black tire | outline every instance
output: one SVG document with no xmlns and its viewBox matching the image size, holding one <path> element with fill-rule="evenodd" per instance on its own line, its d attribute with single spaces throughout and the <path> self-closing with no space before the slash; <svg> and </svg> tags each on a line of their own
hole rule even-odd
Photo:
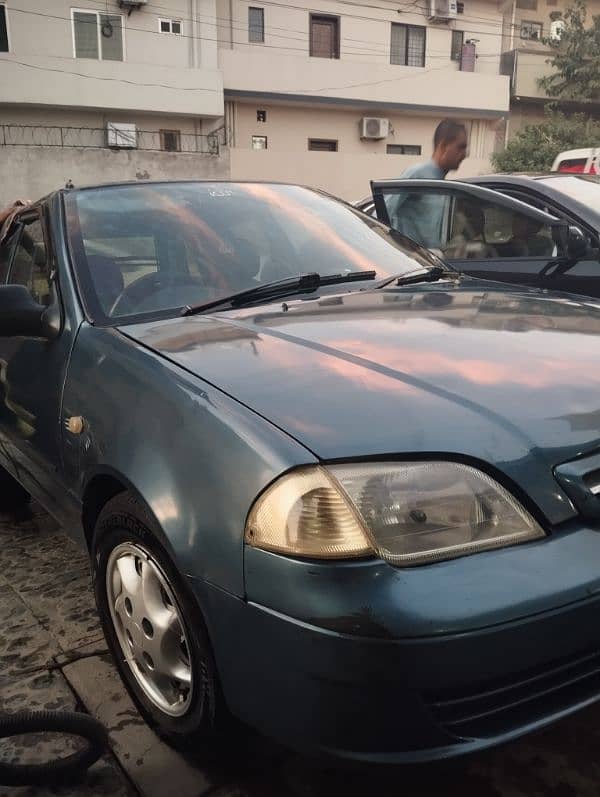
<svg viewBox="0 0 600 797">
<path fill-rule="evenodd" d="M 7 513 L 14 512 L 27 506 L 30 500 L 31 496 L 12 475 L 7 472 L 4 468 L 0 467 L 0 512 Z"/>
<path fill-rule="evenodd" d="M 72 712 L 21 712 L 13 715 L 0 715 L 0 738 L 32 733 L 57 732 L 84 738 L 88 743 L 84 748 L 66 757 L 40 764 L 24 764 L 0 763 L 0 784 L 7 786 L 37 785 L 42 786 L 62 784 L 80 779 L 88 768 L 101 756 L 108 746 L 108 735 L 103 725 L 89 715 Z"/>
<path fill-rule="evenodd" d="M 130 493 L 125 492 L 117 495 L 104 506 L 96 523 L 92 548 L 92 570 L 96 601 L 106 639 L 126 688 L 146 722 L 173 747 L 182 750 L 197 748 L 199 744 L 214 743 L 227 723 L 228 715 L 221 693 L 215 662 L 205 624 L 198 605 L 176 568 L 159 542 L 154 520 L 142 504 Z M 188 643 L 188 652 L 192 675 L 192 695 L 190 705 L 184 714 L 172 717 L 151 701 L 138 682 L 124 656 L 109 609 L 106 582 L 106 571 L 111 552 L 122 543 L 139 544 L 150 554 L 166 579 L 177 602 Z"/>
</svg>

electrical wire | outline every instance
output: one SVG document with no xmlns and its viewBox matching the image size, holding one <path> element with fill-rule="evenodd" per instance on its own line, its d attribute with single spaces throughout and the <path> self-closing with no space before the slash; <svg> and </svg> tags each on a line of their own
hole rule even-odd
<svg viewBox="0 0 600 797">
<path fill-rule="evenodd" d="M 370 42 L 371 47 L 376 46 L 386 49 L 376 50 L 347 46 L 343 49 L 349 53 L 347 54 L 364 56 L 371 55 L 378 57 L 387 53 L 387 44 Z M 307 47 L 292 47 L 288 45 L 261 44 L 234 41 L 236 47 L 245 46 L 263 49 L 274 49 L 306 53 Z M 11 8 L 11 13 L 14 12 L 33 15 L 51 19 L 72 22 L 71 17 L 62 16 L 24 9 Z M 221 39 L 212 37 L 181 33 L 176 36 L 186 39 L 219 43 Z M 470 36 L 474 34 L 484 35 L 488 38 L 493 37 L 504 38 L 504 34 L 472 29 L 463 32 Z M 143 28 L 138 28 L 127 25 L 124 30 L 164 37 L 164 33 Z M 299 7 L 275 2 L 271 0 L 266 4 L 275 5 L 290 8 L 299 8 Z M 500 57 L 501 53 L 490 53 L 478 54 L 478 57 Z M 302 41 L 298 38 L 280 35 L 276 37 L 280 39 L 287 39 L 293 41 Z M 437 58 L 441 60 L 449 60 L 448 55 L 430 55 L 430 57 Z M 386 20 L 380 20 L 373 18 L 365 18 L 370 21 L 379 22 L 386 22 Z M 246 33 L 247 26 L 233 28 Z M 223 27 L 225 25 L 213 24 L 213 27 Z M 296 31 L 303 34 L 306 42 L 306 32 Z M 348 0 L 338 0 L 338 2 L 348 2 Z M 357 52 L 351 52 L 352 48 Z"/>
</svg>

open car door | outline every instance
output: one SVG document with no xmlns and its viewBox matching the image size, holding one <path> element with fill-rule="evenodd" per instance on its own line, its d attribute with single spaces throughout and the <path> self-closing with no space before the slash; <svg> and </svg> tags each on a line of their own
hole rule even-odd
<svg viewBox="0 0 600 797">
<path fill-rule="evenodd" d="M 577 280 L 572 273 L 573 264 L 586 255 L 587 242 L 578 229 L 543 211 L 492 190 L 469 184 L 440 180 L 398 179 L 371 183 L 376 214 L 379 220 L 438 254 L 459 271 L 480 278 L 581 293 L 586 291 L 577 289 Z"/>
</svg>

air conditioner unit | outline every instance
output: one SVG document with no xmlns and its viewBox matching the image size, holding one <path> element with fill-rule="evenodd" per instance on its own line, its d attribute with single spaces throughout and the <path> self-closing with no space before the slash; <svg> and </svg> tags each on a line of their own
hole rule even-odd
<svg viewBox="0 0 600 797">
<path fill-rule="evenodd" d="M 429 19 L 435 21 L 447 21 L 456 19 L 458 12 L 458 4 L 457 0 L 430 0 Z"/>
<path fill-rule="evenodd" d="M 387 118 L 363 117 L 360 123 L 360 135 L 361 139 L 379 140 L 388 137 L 390 130 L 390 123 Z"/>
<path fill-rule="evenodd" d="M 132 123 L 115 123 L 107 122 L 107 146 L 117 148 L 125 148 L 129 149 L 137 147 L 137 134 L 136 125 Z"/>
<path fill-rule="evenodd" d="M 562 37 L 565 27 L 565 23 L 562 19 L 551 21 L 550 28 L 550 37 L 552 41 L 560 41 Z"/>
</svg>

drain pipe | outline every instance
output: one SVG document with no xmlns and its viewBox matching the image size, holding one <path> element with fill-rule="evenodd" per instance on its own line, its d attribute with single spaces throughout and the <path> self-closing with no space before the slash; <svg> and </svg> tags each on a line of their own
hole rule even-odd
<svg viewBox="0 0 600 797">
<path fill-rule="evenodd" d="M 190 40 L 191 54 L 191 68 L 198 68 L 198 15 L 197 0 L 190 0 L 190 15 L 192 28 Z"/>
</svg>

